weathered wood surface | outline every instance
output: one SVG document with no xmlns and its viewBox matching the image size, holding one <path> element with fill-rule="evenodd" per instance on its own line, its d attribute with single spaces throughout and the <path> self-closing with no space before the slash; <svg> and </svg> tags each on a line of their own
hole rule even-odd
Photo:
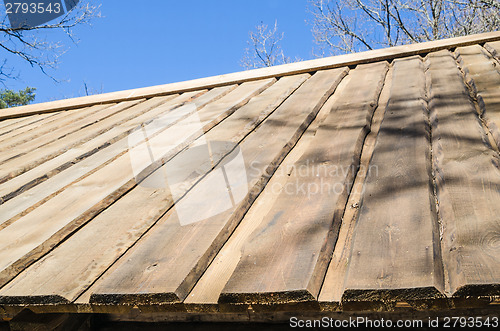
<svg viewBox="0 0 500 331">
<path fill-rule="evenodd" d="M 0 207 L 0 228 L 4 227 L 14 221 L 13 216 L 20 216 L 20 213 L 42 201 L 82 176 L 88 174 L 102 166 L 107 162 L 125 153 L 129 149 L 128 135 L 140 125 L 161 118 L 165 121 L 169 118 L 169 126 L 175 125 L 180 120 L 202 108 L 207 104 L 218 99 L 233 89 L 234 86 L 222 88 L 217 88 L 194 99 L 200 92 L 187 92 L 160 105 L 147 112 L 120 125 L 115 126 L 110 130 L 80 146 L 69 150 L 51 160 L 0 185 L 0 195 L 2 203 Z M 181 106 L 188 102 L 195 105 L 186 111 L 186 106 Z M 158 101 L 153 102 L 158 106 Z"/>
<path fill-rule="evenodd" d="M 221 294 L 219 301 L 224 303 L 229 302 L 280 302 L 313 300 L 317 298 L 333 250 L 346 201 L 359 165 L 359 158 L 364 140 L 370 127 L 371 120 L 385 77 L 388 67 L 384 61 L 376 64 L 359 66 L 349 74 L 347 83 L 336 91 L 336 101 L 329 115 L 321 125 L 309 148 L 295 165 L 284 190 L 262 222 L 242 249 L 242 257 L 236 269 Z"/>
<path fill-rule="evenodd" d="M 484 44 L 484 48 L 492 55 L 494 56 L 497 61 L 500 61 L 500 41 L 490 41 L 492 42 L 487 42 Z"/>
<path fill-rule="evenodd" d="M 139 185 L 107 209 L 60 246 L 24 272 L 0 291 L 0 297 L 14 294 L 20 302 L 34 301 L 38 302 L 73 301 L 95 281 L 104 271 L 144 234 L 173 203 L 169 187 L 150 187 Z M 215 128 L 201 137 L 207 141 L 225 141 L 237 143 L 250 133 L 296 89 L 306 80 L 308 75 L 300 75 L 282 79 L 251 100 Z M 192 162 L 185 164 L 176 175 L 183 179 L 184 190 L 188 190 L 207 170 L 206 160 L 191 160 Z M 182 155 L 190 152 L 186 150 L 178 154 L 163 167 L 178 167 L 187 158 Z M 233 146 L 228 144 L 225 151 L 220 150 L 212 155 L 212 161 L 216 163 L 232 150 Z M 60 270 L 59 265 L 67 265 L 68 269 Z M 53 293 L 58 293 L 59 297 L 50 296 Z"/>
<path fill-rule="evenodd" d="M 287 182 L 293 166 L 309 147 L 316 133 L 319 126 L 326 118 L 336 103 L 337 97 L 334 93 L 328 100 L 321 109 L 315 119 L 308 128 L 297 144 L 286 157 L 273 175 L 263 191 L 258 197 L 228 240 L 221 249 L 208 268 L 184 301 L 186 305 L 187 309 L 197 311 L 197 309 L 205 310 L 208 304 L 214 306 L 218 303 L 218 299 L 225 285 L 233 273 L 241 257 L 242 247 L 249 237 L 261 223 L 275 202 Z M 342 86 L 349 80 L 346 77 L 336 90 L 342 89 Z"/>
<path fill-rule="evenodd" d="M 276 66 L 204 78 L 181 82 L 150 87 L 76 98 L 18 107 L 3 111 L 0 115 L 0 120 L 5 119 L 65 109 L 77 108 L 102 103 L 117 102 L 202 89 L 254 80 L 291 75 L 366 63 L 372 63 L 395 58 L 399 58 L 419 54 L 425 54 L 435 51 L 455 47 L 494 41 L 500 39 L 500 32 L 489 32 L 480 34 L 406 45 L 319 59 L 299 62 Z"/>
<path fill-rule="evenodd" d="M 66 112 L 60 110 L 60 112 L 44 114 L 34 115 L 15 119 L 7 120 L 0 122 L 0 143 L 1 143 L 10 138 L 22 135 L 29 135 L 26 131 L 30 131 L 44 124 L 56 121 L 62 117 Z M 78 109 L 74 111 L 79 111 L 82 109 Z"/>
<path fill-rule="evenodd" d="M 428 113 L 426 107 L 424 65 L 419 57 L 395 60 L 392 90 L 384 119 L 380 129 L 371 163 L 372 168 L 366 180 L 365 190 L 353 236 L 351 252 L 348 264 L 343 300 L 375 301 L 429 299 L 443 297 L 441 293 L 444 289 L 437 222 L 431 172 L 430 139 L 428 135 Z"/>
<path fill-rule="evenodd" d="M 136 185 L 137 174 L 133 171 L 129 155 L 124 154 L 85 178 L 67 187 L 64 191 L 7 227 L 0 231 L 0 284 L 4 284 L 19 272 L 50 250 L 64 238 L 72 233 L 101 211 L 107 207 L 126 192 Z M 152 128 L 161 132 L 150 139 L 135 146 L 131 150 L 139 151 L 147 146 L 160 150 L 166 154 L 156 156 L 154 160 L 142 158 L 134 160 L 141 162 L 135 165 L 144 176 L 172 157 L 190 143 L 201 134 L 200 128 L 207 130 L 216 125 L 222 120 L 251 98 L 273 83 L 273 79 L 255 82 L 245 83 L 215 103 L 205 107 L 201 111 L 182 120 L 175 125 L 161 131 L 165 123 Z M 201 123 L 201 127 L 193 125 L 194 117 Z M 191 112 L 191 106 L 184 111 Z"/>
<path fill-rule="evenodd" d="M 243 159 L 240 166 L 231 165 L 210 173 L 204 178 L 176 204 L 176 208 L 165 214 L 150 232 L 149 232 L 102 277 L 102 281 L 95 289 L 91 297 L 91 302 L 122 302 L 178 302 L 184 299 L 237 225 L 283 159 L 295 144 L 345 74 L 347 69 L 338 69 L 317 72 L 294 93 L 251 135 L 238 146 Z M 234 185 L 231 189 L 233 199 L 224 198 L 229 192 L 221 186 L 220 171 L 226 172 L 228 177 Z M 222 165 L 239 156 L 234 151 L 222 160 Z M 208 195 L 215 197 L 208 202 L 204 201 Z M 183 210 L 179 210 L 179 204 L 184 202 Z M 191 223 L 196 216 L 197 223 Z M 186 209 L 192 213 L 186 215 Z"/>
<path fill-rule="evenodd" d="M 342 222 L 331 260 L 319 295 L 318 300 L 321 304 L 334 309 L 340 307 L 342 297 L 345 287 L 345 280 L 351 254 L 352 241 L 355 228 L 359 213 L 359 207 L 362 201 L 367 176 L 371 173 L 371 169 L 370 164 L 373 154 L 381 124 L 384 118 L 392 87 L 393 87 L 393 78 L 394 66 L 391 66 L 388 72 L 379 98 L 377 107 L 374 113 L 371 126 L 370 131 L 365 140 L 361 154 L 360 161 L 360 167 L 351 190 L 347 204 L 342 217 Z"/>
<path fill-rule="evenodd" d="M 480 114 L 493 137 L 497 146 L 500 146 L 500 63 L 490 57 L 479 44 L 470 46 L 457 48 L 456 54 L 466 77 L 467 83 L 477 99 Z"/>
<path fill-rule="evenodd" d="M 101 120 L 125 109 L 114 104 L 108 105 L 97 105 L 80 110 L 64 112 L 57 115 L 67 115 L 47 123 L 40 123 L 36 129 L 30 130 L 22 134 L 6 140 L 0 144 L 1 151 L 0 154 L 0 162 L 4 162 L 7 160 L 20 156 L 59 139 L 78 130 Z M 83 116 L 83 112 L 88 112 L 87 116 Z"/>
<path fill-rule="evenodd" d="M 436 177 L 440 217 L 442 224 L 442 247 L 447 294 L 457 296 L 498 295 L 498 283 L 500 279 L 500 173 L 498 165 L 498 152 L 494 151 L 489 144 L 463 81 L 462 77 L 451 54 L 447 50 L 428 55 L 429 67 L 426 73 L 430 82 L 429 107 L 431 111 L 434 165 Z"/>
<path fill-rule="evenodd" d="M 109 130 L 115 125 L 117 125 L 138 115 L 136 112 L 140 111 L 144 112 L 150 110 L 141 103 L 136 107 L 131 107 L 139 101 L 132 101 L 130 102 L 125 102 L 115 105 L 116 108 L 128 108 L 118 113 L 114 117 L 107 118 L 92 125 L 83 130 L 77 131 L 67 135 L 65 137 L 42 146 L 32 151 L 28 154 L 23 154 L 0 163 L 0 184 L 5 181 L 33 168 L 38 165 L 57 156 L 70 148 L 74 147 L 91 139 Z"/>
</svg>

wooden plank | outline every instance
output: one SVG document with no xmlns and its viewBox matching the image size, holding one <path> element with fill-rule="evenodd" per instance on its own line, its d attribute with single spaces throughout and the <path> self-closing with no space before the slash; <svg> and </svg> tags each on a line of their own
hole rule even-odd
<svg viewBox="0 0 500 331">
<path fill-rule="evenodd" d="M 498 61 L 500 62 L 500 41 L 490 41 L 492 42 L 487 42 L 484 44 L 484 48 Z"/>
<path fill-rule="evenodd" d="M 173 204 L 171 193 L 168 187 L 149 187 L 140 184 L 96 217 L 87 225 L 58 247 L 22 273 L 0 291 L 0 296 L 16 297 L 17 302 L 40 301 L 48 302 L 54 293 L 58 294 L 57 300 L 73 301 L 85 290 L 149 228 Z M 307 79 L 308 74 L 283 78 L 260 94 L 252 99 L 203 137 L 207 141 L 225 141 L 237 143 L 249 134 L 295 90 Z M 184 180 L 184 190 L 188 190 L 207 170 L 203 160 L 190 159 L 194 161 L 183 166 L 181 175 Z M 184 150 L 162 167 L 178 166 L 186 158 L 183 154 L 189 155 L 189 150 Z M 233 146 L 227 143 L 213 157 L 213 162 L 217 162 L 230 152 Z M 61 271 L 62 265 L 67 267 Z"/>
<path fill-rule="evenodd" d="M 343 301 L 403 301 L 442 298 L 441 291 L 444 290 L 437 221 L 432 181 L 430 170 L 431 159 L 428 132 L 428 115 L 426 104 L 424 66 L 419 56 L 395 61 L 394 66 L 393 86 L 384 119 L 380 129 L 371 164 L 377 167 L 367 178 L 364 196 L 353 235 L 351 253 L 348 264 Z"/>
<path fill-rule="evenodd" d="M 11 119 L 0 121 L 0 138 L 4 139 L 2 136 L 12 131 L 26 126 L 38 121 L 45 119 L 45 118 L 57 115 L 59 113 L 55 112 L 57 113 L 40 114 L 23 117 Z"/>
<path fill-rule="evenodd" d="M 373 116 L 371 128 L 365 140 L 360 160 L 360 167 L 357 174 L 346 205 L 342 218 L 342 222 L 333 253 L 318 299 L 322 306 L 330 309 L 337 310 L 341 307 L 341 303 L 342 295 L 345 289 L 344 285 L 350 254 L 354 229 L 359 213 L 359 207 L 362 201 L 366 178 L 371 172 L 370 162 L 372 158 L 380 127 L 384 117 L 389 99 L 391 89 L 393 85 L 393 76 L 394 68 L 392 65 L 388 72 Z"/>
<path fill-rule="evenodd" d="M 100 103 L 113 102 L 143 98 L 215 87 L 229 84 L 233 84 L 253 80 L 297 74 L 366 63 L 372 63 L 395 58 L 399 58 L 419 54 L 424 54 L 434 51 L 455 47 L 488 42 L 500 39 L 500 32 L 489 32 L 486 33 L 400 46 L 357 53 L 324 58 L 246 71 L 162 85 L 150 87 L 76 98 L 18 107 L 2 112 L 0 119 L 11 118 L 37 113 L 51 112 L 63 109 L 77 108 Z"/>
<path fill-rule="evenodd" d="M 238 160 L 236 165 L 224 166 L 224 170 L 212 171 L 180 200 L 176 202 L 175 208 L 166 213 L 158 222 L 141 240 L 110 268 L 94 291 L 89 301 L 103 303 L 178 302 L 183 300 L 264 187 L 270 176 L 295 144 L 339 82 L 346 73 L 346 69 L 317 72 L 296 91 L 261 125 L 230 154 L 223 159 L 220 164 L 225 165 L 233 160 Z M 225 185 L 224 172 L 231 183 L 229 192 Z M 206 202 L 207 196 L 214 197 Z"/>
<path fill-rule="evenodd" d="M 436 176 L 437 193 L 440 220 L 442 225 L 442 247 L 447 293 L 456 296 L 498 295 L 498 284 L 500 280 L 500 248 L 498 241 L 500 230 L 500 174 L 498 166 L 498 153 L 491 148 L 471 102 L 462 78 L 454 60 L 449 52 L 443 51 L 428 55 L 429 67 L 426 73 L 430 82 L 429 94 L 432 125 L 434 169 Z"/>
<path fill-rule="evenodd" d="M 467 79 L 467 83 L 477 100 L 481 116 L 484 120 L 495 141 L 496 145 L 500 147 L 500 71 L 495 69 L 500 65 L 487 54 L 481 46 L 477 45 L 457 48 L 455 53 Z"/>
<path fill-rule="evenodd" d="M 6 135 L 0 137 L 0 148 L 6 151 L 16 145 L 16 151 L 19 150 L 19 154 L 29 143 L 37 147 L 36 143 L 41 140 L 47 143 L 51 141 L 47 139 L 47 135 L 51 135 L 57 130 L 61 131 L 65 129 L 68 130 L 69 128 L 76 129 L 79 122 L 83 122 L 82 125 L 87 125 L 92 122 L 87 119 L 88 117 L 95 116 L 95 114 L 104 111 L 108 108 L 114 110 L 117 108 L 109 108 L 115 104 L 107 104 L 105 105 L 97 105 L 85 108 L 59 112 L 53 116 L 40 121 L 38 121 Z M 6 153 L 0 153 L 0 157 L 3 159 L 8 159 L 2 155 Z M 45 138 L 40 138 L 42 136 Z"/>
<path fill-rule="evenodd" d="M 204 311 L 208 305 L 216 305 L 221 292 L 234 271 L 241 257 L 242 247 L 249 237 L 261 223 L 273 205 L 286 184 L 294 165 L 309 147 L 313 140 L 319 126 L 330 112 L 337 100 L 338 91 L 342 90 L 349 78 L 344 78 L 337 88 L 336 93 L 330 97 L 321 109 L 316 117 L 296 145 L 285 158 L 271 178 L 263 191 L 257 198 L 227 241 L 204 273 L 184 301 L 188 311 Z"/>
<path fill-rule="evenodd" d="M 90 126 L 83 130 L 74 132 L 62 138 L 40 147 L 30 152 L 0 163 L 0 184 L 35 167 L 40 164 L 53 158 L 63 153 L 67 150 L 86 142 L 97 136 L 130 119 L 150 109 L 151 102 L 139 103 L 136 101 L 127 102 L 115 105 L 114 107 L 125 110 L 118 112 L 115 116 L 109 117 Z M 169 97 L 165 97 L 165 101 Z"/>
<path fill-rule="evenodd" d="M 223 119 L 222 114 L 230 115 L 240 106 L 272 84 L 274 79 L 254 82 L 245 83 L 224 97 L 204 108 L 199 112 L 162 131 L 160 126 L 155 135 L 146 141 L 137 140 L 137 145 L 130 150 L 131 156 L 143 150 L 161 150 L 164 155 L 155 155 L 154 159 L 139 158 L 133 159 L 127 154 L 122 155 L 95 172 L 81 180 L 69 186 L 61 193 L 57 195 L 17 221 L 0 231 L 0 284 L 5 284 L 21 271 L 49 251 L 62 240 L 75 231 L 137 184 L 136 180 L 137 174 L 132 167 L 131 161 L 136 161 L 135 165 L 145 177 L 188 145 L 201 134 L 198 125 L 192 125 L 197 121 L 201 124 L 201 128 L 207 131 Z M 154 128 L 156 122 L 149 123 Z M 190 108 L 186 108 L 186 112 L 190 112 Z"/>
<path fill-rule="evenodd" d="M 187 92 L 160 105 L 145 113 L 111 129 L 103 134 L 76 148 L 70 150 L 47 162 L 0 185 L 0 196 L 4 200 L 0 207 L 0 229 L 4 228 L 50 198 L 76 180 L 90 174 L 115 158 L 127 152 L 129 148 L 128 135 L 141 124 L 149 122 L 159 117 L 165 118 L 167 115 L 171 120 L 170 126 L 181 120 L 185 116 L 193 113 L 230 91 L 233 87 L 227 88 L 216 88 L 192 100 L 200 92 Z M 186 106 L 182 107 L 187 101 L 197 105 L 186 112 Z M 155 100 L 155 105 L 162 101 Z"/>
<path fill-rule="evenodd" d="M 127 136 L 142 123 L 147 123 L 161 116 L 166 112 L 175 109 L 174 113 L 170 115 L 181 114 L 176 120 L 181 120 L 183 117 L 193 113 L 202 108 L 207 104 L 218 99 L 226 94 L 236 87 L 236 85 L 212 89 L 208 94 L 203 91 L 188 92 L 174 98 L 169 98 L 165 103 L 165 98 L 161 97 L 152 99 L 141 106 L 148 106 L 150 110 L 119 125 L 114 126 L 109 130 L 81 145 L 77 147 L 69 149 L 62 154 L 0 185 L 0 202 L 4 202 L 27 190 L 62 171 L 87 158 L 99 151 L 112 145 L 116 155 L 120 154 L 128 145 Z M 188 102 L 193 102 L 190 107 L 191 112 L 186 113 L 185 107 L 177 108 Z M 100 163 L 103 163 L 108 159 L 104 158 Z"/>
<path fill-rule="evenodd" d="M 359 156 L 384 80 L 388 67 L 386 61 L 381 63 L 360 66 L 350 72 L 347 83 L 336 93 L 337 99 L 329 115 L 320 127 L 310 147 L 297 162 L 285 185 L 287 189 L 282 192 L 262 223 L 254 232 L 242 248 L 242 257 L 220 296 L 219 303 L 263 303 L 313 300 L 317 298 L 331 255 L 341 221 L 341 217 L 359 164 Z"/>
</svg>

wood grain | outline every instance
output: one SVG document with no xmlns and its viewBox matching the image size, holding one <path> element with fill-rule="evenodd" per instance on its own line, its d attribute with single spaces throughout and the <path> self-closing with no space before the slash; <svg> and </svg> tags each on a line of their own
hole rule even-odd
<svg viewBox="0 0 500 331">
<path fill-rule="evenodd" d="M 359 165 L 359 157 L 384 80 L 388 67 L 387 62 L 357 67 L 348 74 L 349 81 L 342 90 L 336 92 L 337 99 L 329 115 L 319 128 L 317 133 L 309 148 L 295 165 L 286 184 L 287 189 L 282 192 L 262 223 L 245 244 L 242 250 L 242 258 L 221 294 L 219 303 L 257 303 L 313 300 L 317 298 L 336 239 L 346 201 Z"/>
<path fill-rule="evenodd" d="M 139 185 L 133 189 L 94 219 L 72 237 L 41 260 L 25 271 L 0 291 L 0 296 L 16 297 L 17 302 L 66 300 L 73 301 L 84 291 L 149 228 L 173 205 L 171 194 L 169 187 L 150 187 Z M 282 79 L 243 106 L 203 137 L 208 141 L 231 141 L 237 143 L 250 133 L 296 89 L 307 79 L 308 75 L 300 75 Z M 181 170 L 185 189 L 186 191 L 208 170 L 202 161 L 190 160 L 195 162 L 186 163 Z M 188 150 L 179 153 L 163 167 L 181 166 Z M 226 152 L 220 151 L 211 158 L 216 162 L 231 151 L 232 146 L 228 145 Z M 69 266 L 64 270 L 60 271 L 59 265 Z M 50 295 L 58 292 L 58 299 Z"/>
<path fill-rule="evenodd" d="M 150 122 L 158 118 L 170 119 L 169 127 L 230 91 L 233 88 L 232 87 L 217 88 L 194 99 L 201 92 L 188 92 L 164 102 L 163 98 L 153 101 L 157 106 L 145 113 L 111 129 L 88 142 L 70 150 L 47 162 L 0 185 L 0 192 L 3 202 L 0 206 L 0 229 L 2 229 L 58 193 L 71 183 L 88 175 L 102 167 L 117 157 L 127 152 L 129 148 L 128 135 L 141 124 Z M 196 107 L 190 107 L 187 112 L 184 103 L 196 104 Z"/>
<path fill-rule="evenodd" d="M 500 39 L 500 32 L 490 32 L 486 33 L 400 46 L 363 52 L 294 63 L 216 76 L 169 84 L 123 91 L 50 102 L 40 104 L 17 107 L 4 111 L 0 114 L 0 120 L 10 118 L 65 109 L 77 108 L 102 103 L 117 102 L 169 94 L 216 87 L 228 84 L 234 84 L 252 80 L 291 75 L 366 63 L 371 63 L 391 59 L 405 57 L 418 54 L 425 54 L 442 49 L 494 41 Z"/>
<path fill-rule="evenodd" d="M 432 128 L 434 159 L 440 215 L 442 226 L 442 248 L 447 291 L 449 295 L 460 296 L 498 295 L 498 283 L 500 279 L 500 247 L 499 243 L 500 233 L 500 173 L 498 165 L 498 153 L 491 149 L 462 79 L 461 75 L 450 53 L 445 50 L 428 55 L 429 69 L 426 73 L 431 84 L 429 92 L 430 100 L 429 105 L 432 115 Z"/>
<path fill-rule="evenodd" d="M 392 90 L 384 119 L 380 129 L 371 164 L 374 168 L 366 179 L 364 195 L 354 233 L 342 301 L 404 301 L 440 298 L 444 289 L 437 220 L 430 167 L 431 161 L 428 131 L 428 116 L 426 105 L 424 66 L 419 56 L 395 61 Z"/>
<path fill-rule="evenodd" d="M 391 66 L 387 74 L 373 117 L 370 131 L 365 140 L 360 159 L 360 168 L 357 174 L 345 208 L 339 233 L 333 253 L 318 299 L 319 302 L 329 307 L 340 307 L 342 297 L 345 287 L 345 280 L 351 254 L 352 242 L 354 231 L 359 214 L 359 206 L 361 205 L 365 187 L 365 180 L 376 168 L 369 167 L 373 154 L 381 124 L 384 118 L 393 84 L 393 66 Z"/>
<path fill-rule="evenodd" d="M 244 168 L 228 166 L 224 168 L 232 183 L 240 183 L 230 187 L 234 199 L 229 201 L 228 193 L 220 181 L 222 169 L 211 172 L 180 200 L 176 204 L 176 209 L 171 210 L 126 254 L 105 274 L 91 296 L 91 302 L 109 303 L 178 302 L 184 299 L 259 194 L 277 167 L 295 144 L 339 82 L 346 73 L 346 69 L 317 72 L 294 93 L 264 122 L 246 139 L 232 153 L 222 160 L 221 165 L 242 155 Z M 208 202 L 204 201 L 207 196 L 214 197 Z M 238 172 L 245 168 L 246 174 Z M 187 215 L 185 211 L 196 211 Z M 237 189 L 247 186 L 248 190 Z M 191 224 L 193 218 L 198 221 Z"/>
<path fill-rule="evenodd" d="M 198 311 L 197 309 L 205 310 L 208 304 L 214 306 L 218 303 L 218 299 L 224 287 L 234 271 L 241 257 L 242 247 L 247 241 L 249 237 L 256 229 L 260 225 L 280 194 L 282 192 L 292 170 L 293 166 L 309 147 L 313 140 L 319 126 L 326 118 L 337 101 L 338 91 L 342 90 L 344 85 L 349 81 L 349 78 L 344 78 L 337 88 L 336 93 L 330 97 L 321 109 L 315 119 L 308 128 L 297 144 L 286 157 L 273 175 L 263 191 L 258 197 L 228 240 L 221 249 L 208 268 L 184 301 L 185 306 L 189 310 Z"/>
<path fill-rule="evenodd" d="M 125 154 L 82 180 L 67 187 L 64 191 L 12 224 L 0 231 L 0 284 L 4 284 L 19 272 L 49 251 L 63 239 L 74 232 L 94 216 L 136 185 L 136 175 L 133 171 L 130 156 Z M 190 116 L 147 140 L 132 148 L 139 150 L 146 145 L 154 147 L 167 147 L 164 155 L 157 155 L 155 160 L 145 159 L 135 160 L 142 162 L 137 166 L 144 167 L 143 176 L 147 175 L 176 154 L 201 134 L 196 125 L 193 129 L 193 115 L 197 117 L 204 129 L 208 130 L 224 119 L 223 114 L 228 116 L 252 97 L 273 83 L 273 79 L 255 82 L 245 83 L 215 103 L 205 107 L 198 113 Z M 192 108 L 187 108 L 185 112 L 189 112 Z"/>
<path fill-rule="evenodd" d="M 500 64 L 490 57 L 490 56 L 480 45 L 471 45 L 473 46 L 461 47 L 456 49 L 455 53 L 466 77 L 467 83 L 478 104 L 481 118 L 484 120 L 485 124 L 492 135 L 496 145 L 500 147 L 500 88 L 500 68 L 496 69 Z"/>
</svg>

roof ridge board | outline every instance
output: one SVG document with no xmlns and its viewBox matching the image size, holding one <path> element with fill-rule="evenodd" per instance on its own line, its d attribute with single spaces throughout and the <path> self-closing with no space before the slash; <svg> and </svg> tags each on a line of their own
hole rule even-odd
<svg viewBox="0 0 500 331">
<path fill-rule="evenodd" d="M 118 102 L 191 91 L 202 89 L 211 88 L 248 81 L 303 73 L 307 72 L 380 61 L 426 53 L 456 47 L 483 43 L 500 40 L 500 31 L 479 34 L 405 45 L 356 53 L 347 54 L 275 66 L 208 77 L 154 86 L 107 93 L 22 106 L 3 110 L 0 114 L 0 120 L 27 116 L 31 115 L 83 107 L 103 103 Z"/>
</svg>

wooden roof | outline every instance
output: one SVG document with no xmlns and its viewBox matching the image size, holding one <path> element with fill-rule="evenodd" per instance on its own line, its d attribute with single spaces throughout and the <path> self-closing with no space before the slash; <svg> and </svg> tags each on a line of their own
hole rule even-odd
<svg viewBox="0 0 500 331">
<path fill-rule="evenodd" d="M 498 306 L 500 291 L 500 32 L 484 34 L 311 61 L 150 88 L 46 103 L 2 110 L 0 125 L 0 314 L 7 315 L 26 306 L 36 312 L 164 312 L 248 315 L 248 311 L 287 312 L 299 309 L 320 312 L 406 309 L 410 311 Z"/>
</svg>

